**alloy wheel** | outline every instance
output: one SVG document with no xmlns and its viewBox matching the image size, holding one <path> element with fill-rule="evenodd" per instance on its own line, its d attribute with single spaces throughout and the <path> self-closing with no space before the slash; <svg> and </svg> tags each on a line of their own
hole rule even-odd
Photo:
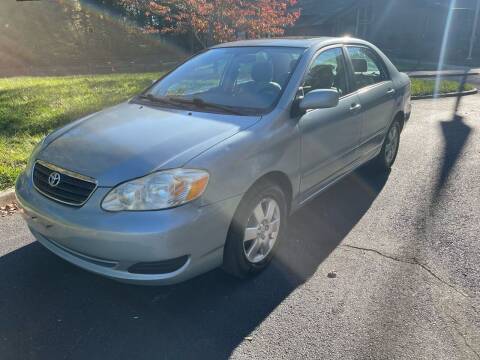
<svg viewBox="0 0 480 360">
<path fill-rule="evenodd" d="M 280 227 L 280 221 L 281 217 L 280 208 L 277 202 L 272 198 L 263 198 L 253 210 L 251 215 L 249 216 L 244 233 L 243 245 L 244 253 L 248 261 L 252 263 L 258 263 L 264 260 L 271 252 L 277 240 Z"/>
</svg>

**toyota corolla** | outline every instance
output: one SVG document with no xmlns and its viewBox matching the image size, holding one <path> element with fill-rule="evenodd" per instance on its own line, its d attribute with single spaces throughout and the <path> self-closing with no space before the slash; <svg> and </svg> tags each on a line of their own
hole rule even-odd
<svg viewBox="0 0 480 360">
<path fill-rule="evenodd" d="M 401 132 L 410 114 L 410 79 L 398 70 L 378 48 L 364 41 L 348 38 L 312 38 L 308 39 L 277 39 L 242 41 L 215 46 L 191 58 L 167 74 L 142 93 L 126 102 L 80 119 L 48 135 L 35 149 L 24 172 L 16 182 L 16 193 L 29 227 L 38 241 L 60 257 L 84 269 L 121 281 L 143 284 L 166 284 L 182 281 L 220 266 L 233 275 L 244 277 L 257 273 L 267 266 L 280 242 L 285 241 L 287 217 L 329 186 L 367 162 L 371 162 L 381 171 L 388 171 L 396 159 Z"/>
</svg>

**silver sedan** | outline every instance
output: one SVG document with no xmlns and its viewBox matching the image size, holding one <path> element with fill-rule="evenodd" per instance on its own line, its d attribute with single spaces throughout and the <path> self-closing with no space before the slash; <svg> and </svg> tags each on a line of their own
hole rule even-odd
<svg viewBox="0 0 480 360">
<path fill-rule="evenodd" d="M 268 265 L 278 246 L 285 238 L 287 217 L 329 186 L 367 162 L 371 162 L 381 171 L 388 171 L 394 162 L 399 146 L 401 132 L 410 114 L 410 79 L 399 72 L 381 51 L 367 42 L 349 38 L 310 38 L 306 39 L 277 39 L 242 41 L 218 45 L 191 58 L 164 76 L 141 94 L 126 102 L 80 119 L 48 135 L 35 149 L 25 171 L 17 180 L 16 193 L 31 231 L 41 244 L 62 258 L 84 269 L 121 281 L 145 284 L 166 284 L 182 281 L 220 266 L 235 276 L 244 277 L 257 273 Z"/>
</svg>

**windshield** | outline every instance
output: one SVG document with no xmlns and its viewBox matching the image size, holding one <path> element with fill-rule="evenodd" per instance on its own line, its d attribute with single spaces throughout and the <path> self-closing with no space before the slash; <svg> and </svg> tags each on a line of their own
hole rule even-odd
<svg viewBox="0 0 480 360">
<path fill-rule="evenodd" d="M 231 47 L 212 49 L 198 55 L 180 66 L 165 77 L 146 92 L 143 97 L 152 100 L 159 99 L 164 100 L 162 104 L 180 104 L 184 107 L 206 108 L 220 111 L 230 109 L 239 113 L 263 113 L 272 108 L 280 97 L 305 48 L 277 47 Z"/>
</svg>

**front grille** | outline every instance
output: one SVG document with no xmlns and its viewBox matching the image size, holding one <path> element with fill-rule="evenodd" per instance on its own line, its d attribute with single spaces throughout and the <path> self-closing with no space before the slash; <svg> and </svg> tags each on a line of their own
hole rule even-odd
<svg viewBox="0 0 480 360">
<path fill-rule="evenodd" d="M 95 180 L 86 177 L 55 166 L 42 161 L 37 161 L 34 166 L 33 173 L 33 183 L 37 190 L 44 195 L 52 199 L 62 203 L 74 206 L 80 206 L 84 204 L 96 188 L 96 184 Z M 52 174 L 55 175 L 55 173 L 59 174 L 58 181 L 52 181 L 53 185 L 49 183 L 49 178 Z"/>
</svg>

